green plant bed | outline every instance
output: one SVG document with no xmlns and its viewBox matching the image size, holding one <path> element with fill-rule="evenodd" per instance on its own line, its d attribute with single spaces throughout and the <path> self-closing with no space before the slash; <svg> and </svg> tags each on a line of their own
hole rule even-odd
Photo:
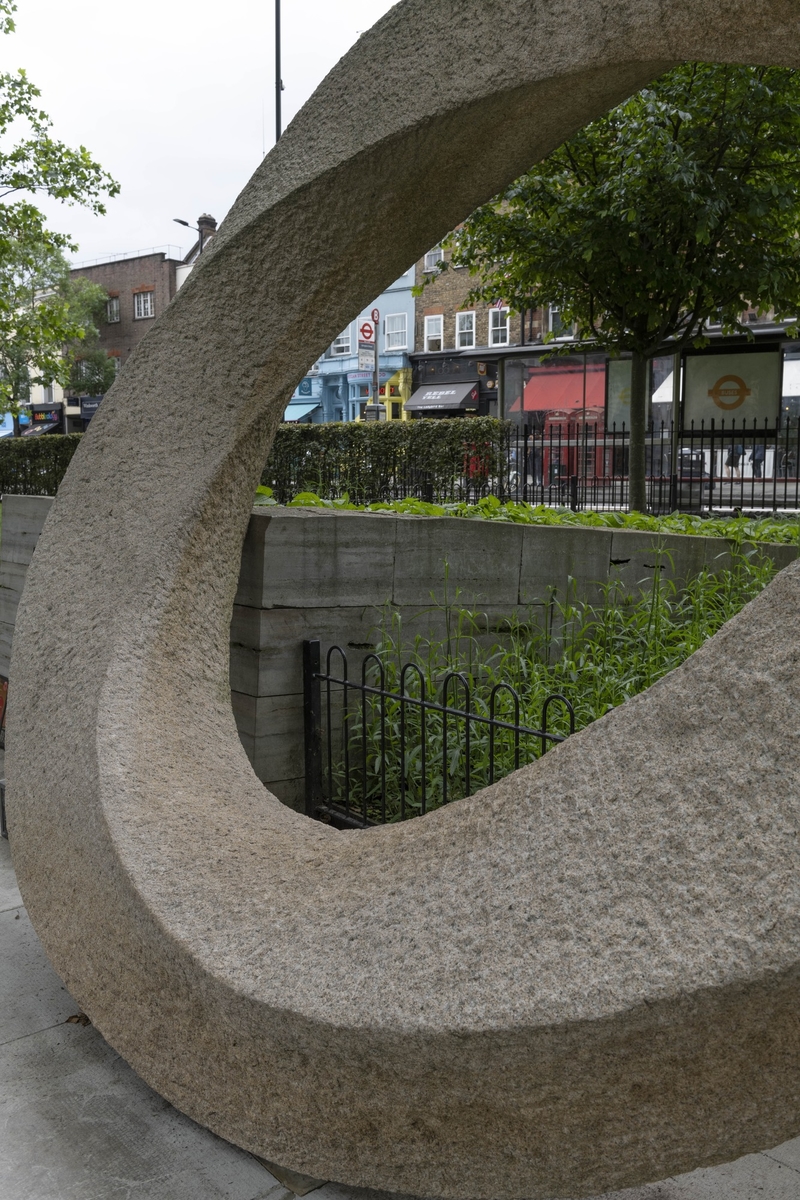
<svg viewBox="0 0 800 1200">
<path fill-rule="evenodd" d="M 471 711 L 488 717 L 491 689 L 500 682 L 513 686 L 520 699 L 519 724 L 540 729 L 544 699 L 555 692 L 566 697 L 574 708 L 576 729 L 583 728 L 649 686 L 682 663 L 764 588 L 776 571 L 771 561 L 754 550 L 735 554 L 732 567 L 715 574 L 706 568 L 680 591 L 657 570 L 651 595 L 631 597 L 619 581 L 605 587 L 601 605 L 553 595 L 542 619 L 532 612 L 527 620 L 510 617 L 503 640 L 486 647 L 487 616 L 447 599 L 435 606 L 445 631 L 441 637 L 416 636 L 395 610 L 387 610 L 381 621 L 377 653 L 384 670 L 385 690 L 399 693 L 402 664 L 415 663 L 424 678 L 425 698 L 441 703 L 442 681 L 449 671 L 460 671 L 470 687 Z M 423 812 L 423 777 L 425 782 L 425 812 L 441 806 L 445 783 L 448 801 L 465 796 L 465 722 L 450 717 L 446 779 L 442 772 L 443 716 L 429 712 L 426 723 L 426 769 L 423 776 L 418 713 L 406 705 L 408 748 L 405 766 L 405 817 Z M 379 698 L 366 701 L 367 765 L 366 811 L 369 821 L 401 819 L 400 700 L 386 700 L 385 738 L 381 737 Z M 349 715 L 347 735 L 350 765 L 350 808 L 358 810 L 363 806 L 363 713 L 360 706 Z M 469 795 L 490 783 L 488 727 L 472 725 Z M 340 806 L 345 799 L 344 735 L 335 736 L 330 798 Z M 512 734 L 497 734 L 494 779 L 502 778 L 516 767 Z M 522 765 L 539 757 L 543 746 L 538 737 L 522 738 L 520 760 Z M 554 705 L 549 730 L 565 736 L 569 733 L 568 714 L 562 705 Z M 511 696 L 500 695 L 495 716 L 515 724 Z M 450 689 L 447 704 L 462 708 L 465 695 L 461 686 Z M 406 694 L 419 699 L 419 686 L 413 673 Z M 380 788 L 385 770 L 386 809 L 383 813 Z M 373 668 L 368 682 L 375 685 L 378 671 Z"/>
<path fill-rule="evenodd" d="M 400 515 L 438 516 L 485 519 L 517 524 L 583 526 L 726 538 L 737 543 L 758 542 L 792 544 L 800 541 L 800 517 L 705 517 L 677 512 L 661 516 L 613 511 L 581 511 L 515 502 L 503 503 L 493 496 L 474 503 L 431 504 L 416 499 L 360 505 L 352 503 L 348 496 L 333 500 L 323 499 L 313 493 L 301 493 L 285 507 L 316 507 L 335 510 L 396 513 Z M 256 494 L 256 506 L 274 506 L 278 504 L 270 488 L 261 485 Z"/>
</svg>

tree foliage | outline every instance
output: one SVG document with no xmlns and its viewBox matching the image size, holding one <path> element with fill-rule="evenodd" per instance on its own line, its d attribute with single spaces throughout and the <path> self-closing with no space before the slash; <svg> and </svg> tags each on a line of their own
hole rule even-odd
<svg viewBox="0 0 800 1200">
<path fill-rule="evenodd" d="M 68 265 L 61 252 L 34 237 L 6 240 L 0 261 L 0 411 L 19 417 L 22 406 L 29 403 L 31 385 L 69 384 L 74 360 L 79 355 L 85 338 L 95 339 L 98 333 L 95 324 L 100 307 L 105 301 L 105 290 L 85 279 L 71 279 Z"/>
<path fill-rule="evenodd" d="M 73 150 L 51 136 L 51 121 L 38 104 L 40 93 L 23 70 L 0 74 L 0 412 L 19 413 L 19 406 L 27 401 L 31 383 L 68 382 L 76 347 L 88 334 L 97 333 L 92 318 L 104 293 L 93 284 L 71 282 L 64 251 L 77 249 L 69 235 L 50 230 L 34 201 L 36 195 L 47 195 L 68 204 L 81 204 L 99 215 L 105 212 L 103 197 L 116 195 L 120 188 L 83 146 Z M 13 33 L 14 0 L 0 0 L 0 33 Z"/>
<path fill-rule="evenodd" d="M 68 390 L 76 395 L 83 395 L 96 397 L 103 396 L 113 384 L 117 370 L 115 360 L 97 344 L 87 346 L 83 344 L 71 365 L 68 383 Z"/>
<path fill-rule="evenodd" d="M 751 304 L 780 318 L 794 317 L 800 308 L 800 73 L 786 69 L 694 63 L 673 70 L 604 117 L 590 124 L 477 212 L 452 236 L 453 265 L 466 265 L 480 275 L 473 298 L 504 301 L 517 309 L 551 305 L 559 307 L 563 323 L 610 352 L 630 351 L 634 359 L 632 426 L 637 416 L 643 431 L 646 373 L 640 366 L 671 341 L 674 348 L 704 344 L 710 320 L 753 337 L 741 315 Z M 632 482 L 638 455 L 644 480 L 644 435 L 632 451 Z"/>
</svg>

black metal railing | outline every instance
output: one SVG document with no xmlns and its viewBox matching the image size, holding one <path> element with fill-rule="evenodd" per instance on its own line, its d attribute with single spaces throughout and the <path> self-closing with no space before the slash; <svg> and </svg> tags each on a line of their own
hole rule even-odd
<svg viewBox="0 0 800 1200">
<path fill-rule="evenodd" d="M 521 697 L 509 683 L 495 683 L 487 697 L 478 695 L 466 674 L 452 669 L 441 680 L 438 697 L 429 694 L 424 672 L 415 662 L 405 663 L 399 670 L 397 690 L 387 687 L 387 666 L 377 653 L 368 653 L 361 663 L 361 681 L 349 678 L 347 654 L 340 646 L 330 646 L 322 671 L 320 642 L 304 641 L 305 759 L 306 814 L 345 828 L 361 828 L 421 815 L 456 798 L 467 796 L 536 758 L 569 735 L 552 731 L 548 724 L 553 705 L 560 705 L 570 733 L 575 732 L 574 708 L 564 696 L 555 693 L 544 699 L 540 728 L 520 723 Z M 331 668 L 335 655 L 341 668 L 337 675 Z"/>
<path fill-rule="evenodd" d="M 628 506 L 630 433 L 625 427 L 605 429 L 602 419 L 578 412 L 555 419 L 545 415 L 536 423 L 448 421 L 447 438 L 433 449 L 418 438 L 397 439 L 388 447 L 377 437 L 363 445 L 328 446 L 322 464 L 310 452 L 282 464 L 280 487 L 276 478 L 276 498 L 285 503 L 305 489 L 332 500 L 345 494 L 358 503 L 415 499 L 437 503 L 475 503 L 487 498 L 584 509 L 624 509 Z M 651 512 L 673 511 L 792 510 L 800 508 L 800 424 L 769 428 L 766 424 L 715 421 L 674 431 L 671 424 L 651 423 L 646 434 L 647 501 Z"/>
<path fill-rule="evenodd" d="M 754 511 L 794 510 L 800 508 L 800 426 L 772 428 L 757 423 L 713 422 L 675 431 L 670 424 L 650 424 L 646 437 L 647 504 L 652 512 L 748 509 Z M 606 430 L 600 422 L 582 422 L 577 419 L 539 428 L 520 426 L 509 432 L 508 453 L 510 470 L 498 493 L 501 498 L 582 509 L 624 509 L 628 503 L 629 432 L 625 427 Z"/>
</svg>

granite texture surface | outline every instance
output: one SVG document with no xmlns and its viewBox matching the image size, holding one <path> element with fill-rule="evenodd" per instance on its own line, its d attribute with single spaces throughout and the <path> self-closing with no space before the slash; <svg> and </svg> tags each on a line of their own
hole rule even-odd
<svg viewBox="0 0 800 1200">
<path fill-rule="evenodd" d="M 405 826 L 346 835 L 306 820 L 265 795 L 236 736 L 228 685 L 228 633 L 242 545 L 256 482 L 288 394 L 348 319 L 464 216 L 579 126 L 677 61 L 694 58 L 800 64 L 800 8 L 791 0 L 615 0 L 494 0 L 403 0 L 333 70 L 244 189 L 208 253 L 127 363 L 77 452 L 38 542 L 19 609 L 12 658 L 6 768 L 11 845 L 22 895 L 53 965 L 92 1022 L 150 1085 L 195 1119 L 267 1160 L 314 1177 L 432 1197 L 580 1197 L 622 1188 L 773 1145 L 800 1132 L 800 873 L 798 869 L 798 566 L 792 566 L 700 652 L 658 685 L 490 791 Z M 159 422 L 159 440 L 141 440 L 146 421 Z"/>
</svg>

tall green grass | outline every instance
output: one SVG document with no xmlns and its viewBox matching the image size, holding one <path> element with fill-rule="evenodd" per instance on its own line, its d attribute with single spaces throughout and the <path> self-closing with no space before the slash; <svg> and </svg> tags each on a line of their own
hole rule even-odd
<svg viewBox="0 0 800 1200">
<path fill-rule="evenodd" d="M 423 680 L 425 699 L 442 703 L 442 683 L 450 673 L 459 672 L 459 680 L 451 679 L 446 704 L 463 709 L 468 686 L 472 712 L 488 717 L 491 691 L 499 683 L 511 685 L 519 696 L 519 724 L 540 730 L 544 700 L 554 692 L 565 696 L 573 706 L 578 730 L 648 687 L 684 661 L 768 584 L 776 570 L 771 560 L 754 550 L 733 552 L 730 567 L 715 573 L 706 568 L 680 589 L 656 568 L 651 590 L 627 589 L 620 581 L 603 586 L 599 604 L 578 599 L 571 586 L 567 596 L 549 595 L 523 617 L 510 615 L 494 638 L 486 633 L 492 626 L 487 614 L 461 603 L 461 595 L 450 596 L 446 570 L 443 596 L 422 616 L 426 624 L 438 624 L 438 634 L 414 632 L 414 621 L 405 624 L 397 610 L 386 609 L 380 618 L 376 654 L 383 670 L 384 690 L 399 694 L 402 666 L 411 662 L 416 669 L 406 674 L 406 695 L 419 699 Z M 350 805 L 372 821 L 393 821 L 439 807 L 443 802 L 474 793 L 491 781 L 488 727 L 472 722 L 467 790 L 465 720 L 449 717 L 446 731 L 442 713 L 426 711 L 424 770 L 420 712 L 416 705 L 406 705 L 406 757 L 401 763 L 401 701 L 370 696 L 362 707 L 352 696 L 347 721 L 334 721 L 330 796 L 338 806 L 345 800 L 345 749 L 350 762 Z M 514 736 L 508 731 L 496 734 L 494 780 L 516 768 Z M 520 766 L 543 753 L 542 738 L 524 735 L 519 744 Z M 550 730 L 565 737 L 570 730 L 565 706 L 556 703 L 551 710 Z M 515 724 L 515 708 L 509 691 L 499 693 L 495 717 Z M 378 685 L 377 663 L 369 665 L 367 682 Z M 366 787 L 363 765 L 366 744 Z"/>
</svg>

